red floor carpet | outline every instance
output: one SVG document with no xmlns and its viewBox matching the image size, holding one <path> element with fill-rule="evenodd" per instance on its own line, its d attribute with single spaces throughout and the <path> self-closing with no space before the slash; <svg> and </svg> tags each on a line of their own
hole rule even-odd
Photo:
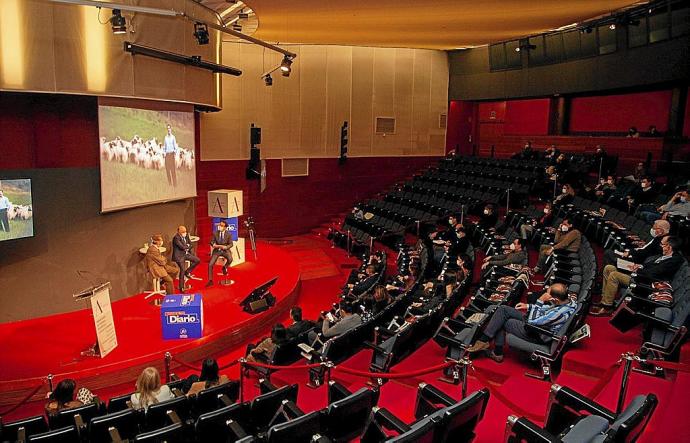
<svg viewBox="0 0 690 443">
<path fill-rule="evenodd" d="M 508 397 L 514 405 L 506 405 L 495 396 L 491 397 L 484 419 L 477 428 L 477 442 L 502 442 L 507 416 L 527 414 L 538 417 L 544 415 L 550 384 L 523 376 L 525 371 L 537 369 L 533 363 L 521 356 L 508 351 L 501 365 L 481 356 L 473 362 L 475 369 L 469 373 L 468 387 L 470 392 L 485 387 L 484 381 L 495 391 Z M 561 371 L 555 375 L 555 382 L 586 393 L 595 385 L 608 367 L 617 360 L 622 352 L 633 350 L 640 345 L 639 330 L 622 334 L 610 326 L 606 319 L 588 319 L 592 329 L 593 338 L 580 343 L 566 353 Z M 689 405 L 690 374 L 670 373 L 666 379 L 653 378 L 640 374 L 632 373 L 627 398 L 643 393 L 654 392 L 661 402 L 641 442 L 690 441 L 690 423 L 684 418 Z M 304 281 L 301 287 L 299 303 L 305 311 L 305 317 L 315 318 L 321 310 L 334 301 L 352 262 L 342 250 L 330 248 L 329 243 L 314 236 L 306 236 L 315 248 L 339 271 L 338 275 Z M 382 387 L 379 405 L 388 409 L 406 421 L 412 420 L 416 386 L 421 382 L 432 383 L 456 398 L 460 398 L 460 387 L 438 382 L 439 371 L 430 374 L 390 381 Z M 327 401 L 325 388 L 311 389 L 306 386 L 307 375 L 304 369 L 286 369 L 273 373 L 272 380 L 277 384 L 300 383 L 298 405 L 307 412 L 325 406 Z M 409 357 L 393 368 L 393 372 L 406 372 L 435 365 L 443 361 L 444 350 L 433 342 L 428 342 Z M 621 377 L 620 369 L 595 399 L 610 409 L 615 409 Z M 371 350 L 363 350 L 340 366 L 367 371 L 371 355 Z M 347 374 L 335 369 L 332 377 L 354 390 L 365 385 L 368 379 Z M 102 398 L 132 392 L 133 379 L 126 383 L 97 391 Z M 216 354 L 221 366 L 243 355 L 244 345 Z M 42 402 L 32 402 L 6 417 L 10 419 L 41 412 Z M 244 387 L 245 399 L 256 395 L 255 379 L 249 379 Z M 225 372 L 237 379 L 239 373 L 236 365 Z M 176 372 L 182 377 L 194 372 L 180 368 Z M 688 353 L 684 351 L 682 361 L 688 362 Z M 268 332 L 269 323 L 263 331 Z"/>
</svg>

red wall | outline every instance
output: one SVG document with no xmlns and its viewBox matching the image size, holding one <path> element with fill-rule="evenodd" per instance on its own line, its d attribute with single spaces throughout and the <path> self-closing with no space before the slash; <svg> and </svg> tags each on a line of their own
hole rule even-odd
<svg viewBox="0 0 690 443">
<path fill-rule="evenodd" d="M 569 132 L 611 132 L 626 133 L 631 126 L 636 126 L 639 131 L 644 132 L 651 124 L 664 133 L 668 128 L 672 91 L 668 90 L 658 91 L 589 97 L 577 97 L 572 99 L 570 106 L 570 117 Z"/>
<path fill-rule="evenodd" d="M 549 128 L 550 99 L 544 98 L 542 99 L 518 100 L 512 100 L 507 102 L 506 107 L 504 127 L 504 133 L 507 135 L 547 135 Z"/>
<path fill-rule="evenodd" d="M 446 140 L 446 152 L 459 148 L 458 154 L 467 155 L 472 154 L 476 136 L 475 131 L 477 107 L 475 102 L 456 100 L 458 101 L 450 101 Z"/>
</svg>

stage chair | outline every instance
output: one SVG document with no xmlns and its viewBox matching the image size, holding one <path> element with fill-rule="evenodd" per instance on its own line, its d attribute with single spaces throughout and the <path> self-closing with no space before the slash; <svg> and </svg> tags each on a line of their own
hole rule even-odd
<svg viewBox="0 0 690 443">
<path fill-rule="evenodd" d="M 127 409 L 97 417 L 92 418 L 88 425 L 88 441 L 95 443 L 110 443 L 113 439 L 110 429 L 114 428 L 121 439 L 133 439 L 139 432 L 140 413 L 133 409 Z"/>
<path fill-rule="evenodd" d="M 48 425 L 44 416 L 41 415 L 22 419 L 13 422 L 3 423 L 0 419 L 0 441 L 5 442 L 26 441 L 26 437 L 36 434 L 44 433 L 48 431 Z"/>
<path fill-rule="evenodd" d="M 543 337 L 547 337 L 551 340 L 545 344 L 531 342 L 511 334 L 506 334 L 506 342 L 509 347 L 525 352 L 529 353 L 532 360 L 539 361 L 542 371 L 541 375 L 529 372 L 524 374 L 530 377 L 550 381 L 551 379 L 551 365 L 555 362 L 559 362 L 566 347 L 569 342 L 569 337 L 574 331 L 575 327 L 579 322 L 579 318 L 583 313 L 582 304 L 578 303 L 576 310 L 572 315 L 561 327 L 555 334 L 544 328 L 528 324 L 526 324 L 526 329 L 536 333 Z"/>
<path fill-rule="evenodd" d="M 193 409 L 196 415 L 198 415 L 215 410 L 221 407 L 230 405 L 236 402 L 239 396 L 239 392 L 240 386 L 237 380 L 232 380 L 225 383 L 202 390 L 192 397 Z"/>
<path fill-rule="evenodd" d="M 504 441 L 508 443 L 535 442 L 634 442 L 640 437 L 649 421 L 658 403 L 657 397 L 653 394 L 635 396 L 619 415 L 614 412 L 570 389 L 554 384 L 551 389 L 547 410 L 547 418 L 543 429 L 524 417 L 509 416 L 507 421 Z"/>
<path fill-rule="evenodd" d="M 72 443 L 80 441 L 80 435 L 75 425 L 71 425 L 63 428 L 56 429 L 43 433 L 30 435 L 26 441 L 30 442 L 53 443 Z"/>
</svg>

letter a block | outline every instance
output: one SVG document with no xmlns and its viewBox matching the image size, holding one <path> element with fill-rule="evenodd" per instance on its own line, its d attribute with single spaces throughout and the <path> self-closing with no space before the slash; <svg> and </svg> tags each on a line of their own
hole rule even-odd
<svg viewBox="0 0 690 443">
<path fill-rule="evenodd" d="M 243 215 L 243 194 L 241 190 L 217 189 L 208 192 L 207 198 L 208 200 L 208 216 L 211 217 L 225 218 L 237 217 Z"/>
<path fill-rule="evenodd" d="M 203 302 L 201 294 L 173 294 L 165 296 L 161 308 L 161 314 L 163 339 L 167 340 L 172 339 L 201 338 L 203 335 Z"/>
</svg>

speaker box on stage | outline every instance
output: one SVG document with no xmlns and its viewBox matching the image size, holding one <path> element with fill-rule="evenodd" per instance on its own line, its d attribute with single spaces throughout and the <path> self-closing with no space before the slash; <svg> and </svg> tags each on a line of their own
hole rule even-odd
<svg viewBox="0 0 690 443">
<path fill-rule="evenodd" d="M 277 276 L 271 280 L 257 287 L 244 299 L 240 303 L 244 311 L 253 314 L 259 313 L 265 311 L 275 304 L 275 297 L 269 292 L 270 288 L 274 285 L 278 278 Z"/>
<path fill-rule="evenodd" d="M 257 127 L 254 127 L 252 123 L 252 125 L 250 128 L 250 144 L 251 144 L 253 148 L 255 144 L 256 145 L 261 144 L 261 128 Z"/>
</svg>

